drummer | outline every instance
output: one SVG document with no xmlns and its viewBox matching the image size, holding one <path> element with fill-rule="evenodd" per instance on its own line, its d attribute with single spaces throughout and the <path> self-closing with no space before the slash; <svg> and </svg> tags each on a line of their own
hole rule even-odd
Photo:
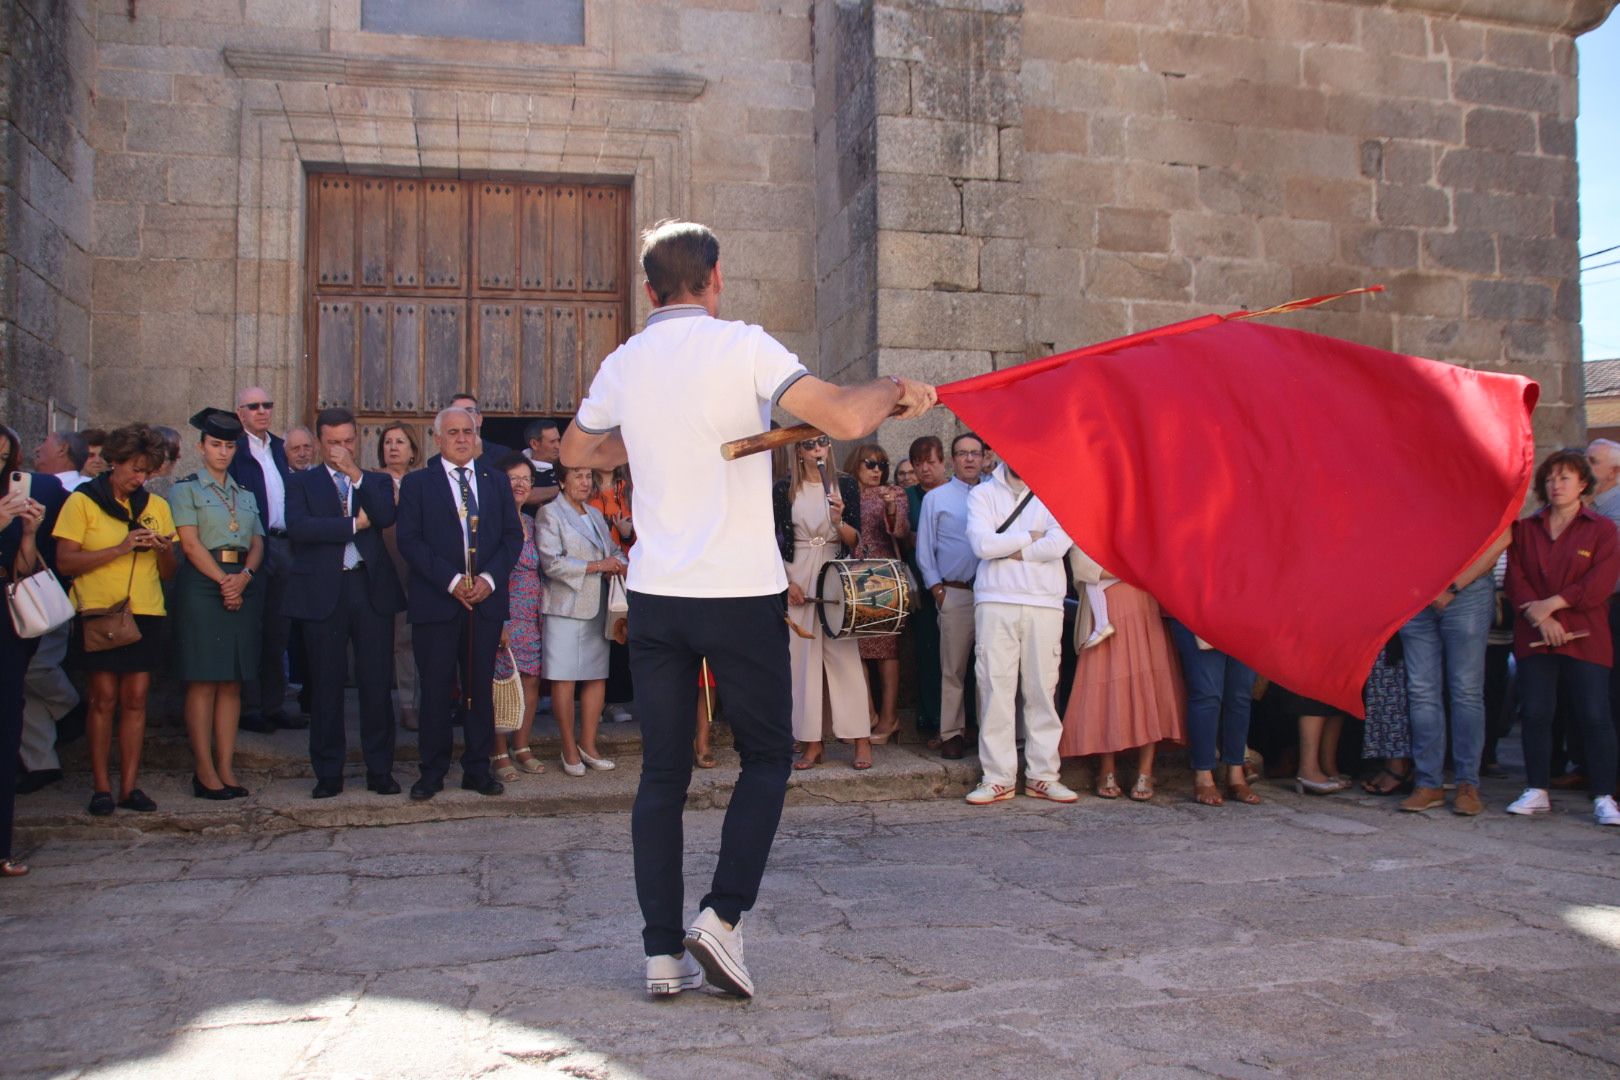
<svg viewBox="0 0 1620 1080">
<path fill-rule="evenodd" d="M 814 603 L 824 566 L 836 558 L 845 558 L 861 536 L 860 494 L 854 478 L 839 473 L 830 456 L 830 439 L 824 434 L 796 444 L 791 475 L 778 481 L 772 489 L 777 531 L 788 580 L 788 616 L 794 630 L 789 642 L 793 690 L 792 733 L 803 749 L 793 767 L 799 771 L 817 766 L 824 757 L 823 734 L 828 713 L 837 739 L 854 742 L 853 768 L 867 770 L 872 765 L 870 700 L 857 639 L 828 637 Z"/>
<path fill-rule="evenodd" d="M 264 555 L 262 528 L 254 494 L 239 486 L 227 471 L 243 429 L 235 413 L 208 407 L 192 417 L 189 423 L 198 429 L 203 468 L 176 483 L 169 497 L 184 556 L 177 578 L 175 593 L 177 640 L 176 676 L 187 682 L 184 715 L 194 757 L 193 796 L 219 801 L 248 795 L 238 784 L 232 767 L 240 710 L 241 683 L 256 679 L 260 644 L 262 589 L 255 577 Z"/>
</svg>

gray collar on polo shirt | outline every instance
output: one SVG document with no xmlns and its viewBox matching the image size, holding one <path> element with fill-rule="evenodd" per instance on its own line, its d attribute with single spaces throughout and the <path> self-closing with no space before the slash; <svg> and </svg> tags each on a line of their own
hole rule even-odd
<svg viewBox="0 0 1620 1080">
<path fill-rule="evenodd" d="M 649 316 L 647 322 L 648 327 L 662 321 L 676 318 L 702 316 L 707 316 L 708 312 L 703 306 L 694 304 L 679 304 L 665 306 L 654 310 Z"/>
</svg>

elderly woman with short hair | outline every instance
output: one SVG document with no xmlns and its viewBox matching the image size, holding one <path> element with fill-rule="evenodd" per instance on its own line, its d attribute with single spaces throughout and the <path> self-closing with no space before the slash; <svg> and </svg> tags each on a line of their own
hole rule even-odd
<svg viewBox="0 0 1620 1080">
<path fill-rule="evenodd" d="M 1606 609 L 1620 574 L 1620 544 L 1614 524 L 1584 505 L 1583 499 L 1595 486 L 1594 474 L 1583 450 L 1561 449 L 1548 456 L 1536 470 L 1534 487 L 1542 509 L 1513 523 L 1504 590 L 1513 609 L 1522 616 L 1516 623 L 1513 651 L 1517 666 L 1517 687 L 1528 787 L 1506 811 L 1520 816 L 1550 812 L 1549 785 L 1552 719 L 1562 690 L 1570 712 L 1583 729 L 1595 819 L 1599 825 L 1620 826 L 1620 808 L 1616 808 L 1616 740 L 1609 709 L 1609 672 L 1615 658 Z"/>
<path fill-rule="evenodd" d="M 563 770 L 571 776 L 583 776 L 586 767 L 611 770 L 615 764 L 600 755 L 596 743 L 609 669 L 609 648 L 606 633 L 608 578 L 622 575 L 627 568 L 602 513 L 588 503 L 595 482 L 591 468 L 558 466 L 561 494 L 538 513 L 536 546 L 545 578 L 542 611 L 546 621 L 542 647 L 542 669 L 552 685 L 552 708 L 561 733 Z M 580 693 L 580 727 L 576 741 L 574 726 L 576 682 Z"/>
</svg>

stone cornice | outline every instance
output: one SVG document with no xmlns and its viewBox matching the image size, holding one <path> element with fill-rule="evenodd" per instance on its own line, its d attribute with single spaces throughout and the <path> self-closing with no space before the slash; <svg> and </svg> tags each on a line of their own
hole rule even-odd
<svg viewBox="0 0 1620 1080">
<path fill-rule="evenodd" d="M 1583 33 L 1601 24 L 1620 0 L 1349 0 L 1362 5 L 1414 11 L 1425 14 L 1475 19 L 1573 35 Z"/>
<path fill-rule="evenodd" d="M 615 97 L 691 101 L 702 94 L 708 81 L 700 76 L 676 73 L 645 74 L 577 68 L 499 65 L 393 57 L 376 57 L 308 51 L 225 48 L 225 62 L 239 77 L 277 81 L 307 81 L 335 84 L 497 91 L 519 93 L 584 94 Z"/>
</svg>

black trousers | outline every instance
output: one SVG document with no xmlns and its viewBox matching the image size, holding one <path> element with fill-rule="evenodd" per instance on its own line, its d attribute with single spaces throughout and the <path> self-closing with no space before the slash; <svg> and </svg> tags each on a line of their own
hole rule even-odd
<svg viewBox="0 0 1620 1080">
<path fill-rule="evenodd" d="M 421 779 L 442 788 L 453 751 L 452 715 L 460 710 L 466 698 L 457 696 L 457 687 L 471 687 L 472 709 L 463 718 L 464 749 L 461 762 L 465 776 L 480 779 L 489 777 L 494 744 L 492 687 L 495 656 L 503 623 L 473 615 L 443 621 L 412 624 L 412 647 L 417 666 L 420 705 L 418 741 L 421 757 Z"/>
<path fill-rule="evenodd" d="M 643 739 L 643 767 L 631 819 L 637 893 L 644 920 L 644 946 L 647 956 L 680 953 L 684 935 L 683 833 L 682 816 L 693 767 L 692 749 L 701 660 L 707 656 L 741 760 L 741 772 L 724 818 L 719 855 L 710 890 L 700 903 L 733 925 L 754 904 L 781 814 L 792 754 L 792 694 L 784 595 L 780 594 L 735 598 L 679 598 L 630 592 L 630 660 Z"/>
<path fill-rule="evenodd" d="M 0 611 L 0 617 L 6 624 L 0 628 L 0 859 L 10 859 L 12 852 L 12 840 L 19 754 L 23 724 L 24 680 L 28 665 L 38 646 L 38 639 L 21 639 L 16 636 L 10 624 L 9 612 Z"/>
<path fill-rule="evenodd" d="M 386 775 L 392 771 L 395 751 L 395 730 L 391 701 L 394 617 L 376 612 L 370 601 L 365 564 L 340 576 L 340 593 L 335 610 L 326 620 L 301 620 L 302 636 L 306 647 L 305 662 L 311 698 L 309 738 L 311 764 L 318 780 L 340 780 L 347 755 L 344 715 L 344 695 L 351 644 L 355 660 L 355 681 L 359 696 L 361 746 L 368 775 Z"/>
<path fill-rule="evenodd" d="M 243 686 L 242 708 L 245 713 L 258 712 L 275 715 L 283 708 L 287 688 L 286 661 L 292 620 L 281 613 L 291 566 L 291 543 L 284 537 L 267 537 L 261 576 L 265 586 L 260 659 L 257 678 Z"/>
</svg>

